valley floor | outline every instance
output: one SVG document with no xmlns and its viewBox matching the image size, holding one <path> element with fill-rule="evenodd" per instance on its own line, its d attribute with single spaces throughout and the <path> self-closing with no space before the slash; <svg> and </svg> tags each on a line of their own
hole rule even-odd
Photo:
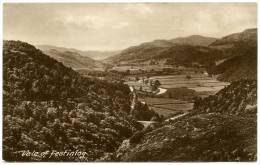
<svg viewBox="0 0 260 165">
<path fill-rule="evenodd" d="M 134 88 L 139 94 L 139 100 L 144 103 L 148 104 L 149 107 L 159 114 L 167 118 L 173 116 L 177 114 L 186 112 L 192 110 L 193 106 L 193 101 L 194 97 L 206 97 L 210 95 L 213 95 L 223 88 L 230 84 L 227 82 L 223 82 L 219 81 L 214 78 L 204 74 L 200 74 L 190 74 L 189 79 L 186 74 L 178 75 L 171 75 L 153 76 L 148 78 L 144 76 L 128 76 L 128 81 L 124 82 L 131 88 L 129 89 L 133 92 Z M 160 86 L 156 91 L 152 91 L 150 81 L 154 81 L 157 80 L 160 82 Z"/>
</svg>

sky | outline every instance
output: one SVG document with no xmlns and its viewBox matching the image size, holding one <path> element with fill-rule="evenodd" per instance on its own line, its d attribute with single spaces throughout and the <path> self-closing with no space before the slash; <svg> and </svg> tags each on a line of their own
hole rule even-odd
<svg viewBox="0 0 260 165">
<path fill-rule="evenodd" d="M 95 3 L 66 3 L 37 3 L 31 4 L 13 3 L 11 4 L 5 3 L 3 9 L 3 35 L 5 40 L 19 40 L 27 42 L 34 45 L 45 44 L 85 50 L 98 50 L 102 51 L 109 50 L 121 50 L 131 46 L 157 39 L 170 39 L 178 37 L 183 37 L 191 35 L 200 35 L 219 38 L 232 33 L 240 32 L 248 28 L 253 28 L 257 27 L 257 7 L 256 3 L 102 3 L 99 4 Z"/>
</svg>

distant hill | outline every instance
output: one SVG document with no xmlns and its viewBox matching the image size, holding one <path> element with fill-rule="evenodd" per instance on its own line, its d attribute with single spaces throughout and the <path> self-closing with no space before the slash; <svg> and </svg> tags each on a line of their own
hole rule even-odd
<svg viewBox="0 0 260 165">
<path fill-rule="evenodd" d="M 144 131 L 140 132 L 131 138 L 133 142 L 125 140 L 117 152 L 116 156 L 120 161 L 140 161 L 144 162 L 151 161 L 161 161 L 171 162 L 173 161 L 182 162 L 221 161 L 256 161 L 257 157 L 257 122 L 256 118 L 257 110 L 256 103 L 257 105 L 257 87 L 257 82 L 253 81 L 241 80 L 233 83 L 213 96 L 211 96 L 202 100 L 197 100 L 193 111 L 189 114 L 178 119 L 167 122 L 158 128 L 151 131 Z"/>
<path fill-rule="evenodd" d="M 211 44 L 217 40 L 216 38 L 211 37 L 207 37 L 199 35 L 190 35 L 192 36 L 182 37 L 175 38 L 168 40 L 162 40 L 164 39 L 159 40 L 155 40 L 150 42 L 146 42 L 139 45 L 140 46 L 145 46 L 143 47 L 150 45 L 150 46 L 159 47 L 170 47 L 174 45 L 184 45 L 201 46 L 207 46 Z"/>
<path fill-rule="evenodd" d="M 165 64 L 172 64 L 184 66 L 190 66 L 194 63 L 198 63 L 205 66 L 208 72 L 211 74 L 219 75 L 219 80 L 230 81 L 235 81 L 243 78 L 252 79 L 256 79 L 257 57 L 257 29 L 247 29 L 242 32 L 229 35 L 222 38 L 218 39 L 196 35 L 182 38 L 178 38 L 170 40 L 157 40 L 140 44 L 140 45 L 131 47 L 124 50 L 121 53 L 106 59 L 106 62 L 117 64 L 146 63 L 152 60 L 165 61 Z"/>
<path fill-rule="evenodd" d="M 257 51 L 256 47 L 254 48 L 249 50 L 248 53 L 250 54 L 246 55 L 242 55 L 233 57 L 225 61 L 216 67 L 214 71 L 214 74 L 219 74 L 218 80 L 228 81 L 234 81 L 242 79 L 247 79 L 256 80 L 257 78 L 257 57 L 256 53 Z"/>
<path fill-rule="evenodd" d="M 210 45 L 210 47 L 216 48 L 222 51 L 229 58 L 226 58 L 223 62 L 216 66 L 215 71 L 214 69 L 214 74 L 221 74 L 219 78 L 219 79 L 227 81 L 232 81 L 242 79 L 253 79 L 253 80 L 257 79 L 257 29 L 249 29 L 239 33 L 237 33 L 229 35 L 218 40 Z"/>
<path fill-rule="evenodd" d="M 91 58 L 95 60 L 102 60 L 109 57 L 117 54 L 121 52 L 119 51 L 94 51 L 88 50 L 90 51 L 84 51 L 72 48 L 59 47 L 51 45 L 36 45 L 37 48 L 43 51 L 55 50 L 61 52 L 74 52 L 80 54 L 82 56 Z"/>
<path fill-rule="evenodd" d="M 216 49 L 202 46 L 182 45 L 173 45 L 169 47 L 157 47 L 153 46 L 149 45 L 138 46 L 136 47 L 132 47 L 121 52 L 120 54 L 110 58 L 110 61 L 114 61 L 112 62 L 116 64 L 125 63 L 138 63 L 153 60 L 161 61 L 166 61 L 165 64 L 173 64 L 185 66 L 191 66 L 193 62 L 197 62 L 203 65 L 212 65 L 212 62 L 213 64 L 216 59 L 216 61 L 222 59 L 226 57 L 221 50 Z"/>
<path fill-rule="evenodd" d="M 150 47 L 162 47 L 160 48 L 166 47 L 170 47 L 174 44 L 170 41 L 166 40 L 155 40 L 151 42 L 146 42 L 139 45 L 139 46 L 147 48 Z M 131 46 L 130 48 L 128 49 L 131 49 Z M 132 47 L 132 48 L 136 48 L 134 47 Z"/>
<path fill-rule="evenodd" d="M 235 34 L 228 35 L 222 38 L 217 40 L 211 44 L 209 45 L 213 47 L 226 48 L 231 48 L 237 45 L 242 43 L 247 45 L 250 46 L 256 46 L 257 40 L 257 29 L 255 28 L 251 29 L 247 29 L 242 32 L 238 33 L 233 33 Z"/>
<path fill-rule="evenodd" d="M 103 68 L 103 64 L 101 62 L 94 60 L 93 59 L 82 55 L 75 51 L 71 51 L 58 49 L 51 49 L 43 51 L 46 54 L 64 64 L 65 66 L 70 67 L 77 70 L 78 69 L 84 69 L 91 70 L 99 68 Z"/>
<path fill-rule="evenodd" d="M 216 40 L 215 38 L 201 36 L 199 35 L 192 35 L 192 36 L 177 38 L 169 40 L 155 40 L 150 42 L 146 42 L 136 46 L 133 46 L 121 51 L 122 52 L 114 56 L 112 56 L 104 60 L 104 61 L 112 63 L 119 63 L 123 62 L 123 63 L 139 61 L 144 61 L 149 60 L 152 58 L 160 55 L 165 51 L 172 47 L 183 46 L 183 45 L 194 46 L 207 46 Z"/>
<path fill-rule="evenodd" d="M 191 35 L 193 36 L 183 37 L 176 38 L 169 40 L 169 41 L 175 44 L 186 45 L 204 46 L 208 46 L 217 40 L 216 38 L 210 37 L 206 37 L 199 35 Z"/>
</svg>

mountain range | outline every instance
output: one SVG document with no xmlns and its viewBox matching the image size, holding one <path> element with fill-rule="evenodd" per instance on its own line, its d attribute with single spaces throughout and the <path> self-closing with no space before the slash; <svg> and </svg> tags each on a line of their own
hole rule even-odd
<svg viewBox="0 0 260 165">
<path fill-rule="evenodd" d="M 206 67 L 209 73 L 220 75 L 219 79 L 229 81 L 243 78 L 252 79 L 256 79 L 256 68 L 257 46 L 257 29 L 247 29 L 241 32 L 228 35 L 219 39 L 209 37 L 205 37 L 197 35 L 169 40 L 155 40 L 151 42 L 148 42 L 122 50 L 119 54 L 108 58 L 102 61 L 114 64 L 122 64 L 141 63 L 153 60 L 161 61 L 165 61 L 165 64 L 187 66 L 187 67 L 192 66 L 192 63 L 196 62 Z"/>
<path fill-rule="evenodd" d="M 200 36 L 201 35 L 191 35 L 193 36 L 175 38 L 170 40 L 155 40 L 150 42 L 146 42 L 139 45 L 130 47 L 121 51 L 122 52 L 114 56 L 109 57 L 103 61 L 110 63 L 121 63 L 145 61 L 152 59 L 153 57 L 157 57 L 159 56 L 172 47 L 181 47 L 185 45 L 194 46 L 207 46 L 216 41 L 217 40 L 216 38 Z"/>
<path fill-rule="evenodd" d="M 216 38 L 194 35 L 166 40 L 161 39 L 143 43 L 136 46 L 132 46 L 121 51 L 109 51 L 105 52 L 93 51 L 82 51 L 77 49 L 71 48 L 58 47 L 49 45 L 38 45 L 37 47 L 45 53 L 66 65 L 75 69 L 102 70 L 107 64 L 111 65 L 126 64 L 134 64 L 146 63 L 153 60 L 161 61 L 165 64 L 170 65 L 177 65 L 189 67 L 194 63 L 198 63 L 205 67 L 210 74 L 218 75 L 220 80 L 231 81 L 244 78 L 249 79 L 256 79 L 256 61 L 257 53 L 256 55 L 257 43 L 257 29 L 247 29 L 241 32 L 228 35 L 218 39 Z"/>
</svg>

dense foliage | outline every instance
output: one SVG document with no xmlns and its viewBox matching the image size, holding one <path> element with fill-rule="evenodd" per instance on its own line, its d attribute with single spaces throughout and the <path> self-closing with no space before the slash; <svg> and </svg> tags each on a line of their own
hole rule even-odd
<svg viewBox="0 0 260 165">
<path fill-rule="evenodd" d="M 136 145 L 129 144 L 124 146 L 125 148 L 120 147 L 118 152 L 119 160 L 124 161 L 175 161 L 182 162 L 186 161 L 190 162 L 199 161 L 252 161 L 256 160 L 256 117 L 253 121 L 246 118 L 241 117 L 217 114 L 218 113 L 212 113 L 210 114 L 201 114 L 187 117 L 170 124 L 165 125 L 147 134 L 143 135 L 141 142 Z"/>
<path fill-rule="evenodd" d="M 243 80 L 239 81 L 236 81 L 227 87 L 226 87 L 216 94 L 203 99 L 199 98 L 198 97 L 195 101 L 194 107 L 196 111 L 207 113 L 216 112 L 223 114 L 233 114 L 237 115 L 256 114 L 257 108 L 256 103 L 257 105 L 257 81 L 255 80 Z"/>
<path fill-rule="evenodd" d="M 185 66 L 190 67 L 191 67 L 193 63 L 198 63 L 207 67 L 208 68 L 215 64 L 214 63 L 215 61 L 220 59 L 225 58 L 225 54 L 223 54 L 223 52 L 219 50 L 206 47 L 199 46 L 181 45 L 175 45 L 168 49 L 163 52 L 154 58 L 159 59 L 168 59 L 168 64 Z"/>
<path fill-rule="evenodd" d="M 142 102 L 138 101 L 133 108 L 130 113 L 131 113 L 132 116 L 136 119 L 142 121 L 149 121 L 151 120 L 158 121 L 162 119 L 162 116 L 158 116 L 160 115 L 153 110 L 154 109 L 149 108 L 147 104 L 145 103 L 143 104 Z"/>
<path fill-rule="evenodd" d="M 13 161 L 18 160 L 29 160 L 38 161 L 43 160 L 48 161 L 52 160 L 59 161 L 65 160 L 70 161 L 74 160 L 79 161 L 93 161 L 115 151 L 124 139 L 131 137 L 133 133 L 143 127 L 138 123 L 129 115 L 130 111 L 130 91 L 128 87 L 121 83 L 115 84 L 83 77 L 71 69 L 66 67 L 61 63 L 45 55 L 34 47 L 26 43 L 18 41 L 5 41 L 3 52 L 3 71 L 4 75 L 3 82 L 3 92 L 4 96 L 3 109 L 4 120 L 3 125 L 3 156 L 5 160 Z M 35 156 L 25 157 L 20 155 L 22 150 L 39 151 L 73 151 L 77 150 L 86 152 L 85 157 L 59 157 L 43 158 Z"/>
<path fill-rule="evenodd" d="M 222 38 L 218 40 L 211 44 L 211 48 L 212 47 L 219 49 L 224 52 L 227 56 L 228 58 L 223 59 L 223 62 L 218 65 L 213 69 L 211 70 L 213 74 L 220 74 L 220 75 L 219 79 L 225 81 L 233 81 L 243 79 L 247 79 L 256 80 L 257 76 L 257 29 L 248 29 L 242 32 L 229 35 Z"/>
<path fill-rule="evenodd" d="M 212 70 L 213 74 L 220 74 L 220 75 L 219 79 L 225 81 L 233 81 L 241 79 L 245 79 L 256 80 L 257 78 L 257 46 L 255 44 L 249 45 L 242 43 L 236 43 L 234 47 L 227 49 L 224 50 L 226 54 L 230 54 L 231 58 L 229 58 L 219 65 L 215 67 L 216 68 Z"/>
</svg>

